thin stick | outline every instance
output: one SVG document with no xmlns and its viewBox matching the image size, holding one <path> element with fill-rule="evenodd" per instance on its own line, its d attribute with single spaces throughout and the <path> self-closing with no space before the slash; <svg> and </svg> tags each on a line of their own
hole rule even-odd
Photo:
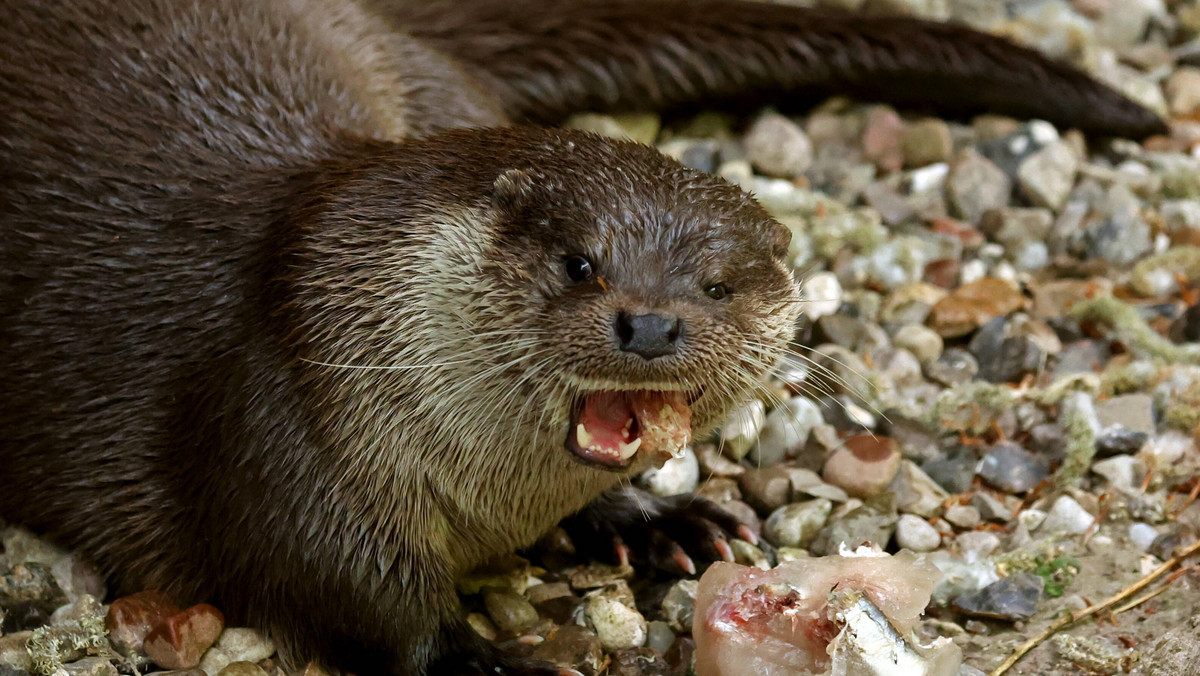
<svg viewBox="0 0 1200 676">
<path fill-rule="evenodd" d="M 1103 610 L 1131 596 L 1148 585 L 1156 579 L 1176 566 L 1186 558 L 1200 549 L 1200 539 L 1182 549 L 1153 571 L 1100 604 L 1076 611 L 1057 620 L 1041 632 L 1028 640 L 991 672 L 988 676 L 1001 676 L 1031 650 L 1061 629 Z"/>
</svg>

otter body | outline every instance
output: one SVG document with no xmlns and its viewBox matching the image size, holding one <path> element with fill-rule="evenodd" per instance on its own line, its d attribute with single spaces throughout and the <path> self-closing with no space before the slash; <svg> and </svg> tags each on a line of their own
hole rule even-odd
<svg viewBox="0 0 1200 676">
<path fill-rule="evenodd" d="M 367 673 L 421 674 L 446 654 L 477 653 L 483 665 L 516 665 L 488 652 L 461 619 L 452 580 L 484 558 L 530 544 L 541 533 L 686 436 L 703 434 L 750 394 L 788 340 L 798 307 L 786 265 L 787 233 L 742 192 L 640 146 L 578 133 L 503 125 L 558 117 L 578 107 L 669 106 L 854 80 L 865 93 L 889 77 L 963 79 L 988 59 L 862 60 L 832 68 L 813 55 L 809 22 L 836 36 L 854 24 L 793 8 L 710 3 L 703 22 L 664 2 L 582 3 L 521 29 L 522 6 L 486 5 L 467 15 L 446 5 L 304 0 L 109 0 L 98 2 L 9 1 L 0 31 L 0 482 L 0 512 L 92 557 L 121 591 L 160 588 L 182 601 L 213 601 L 236 621 L 264 628 L 289 656 Z M 1148 134 L 1162 122 L 1083 76 L 993 39 L 966 33 L 971 53 L 1023 65 L 1081 106 L 1080 126 L 1113 133 Z M 773 75 L 762 59 L 737 56 L 758 30 L 785 64 Z M 599 61 L 593 39 L 609 25 L 629 25 L 629 41 Z M 719 40 L 702 23 L 745 15 Z M 904 29 L 935 41 L 943 28 L 911 21 Z M 1014 98 L 1001 92 L 980 97 L 1004 110 Z M 656 13 L 663 26 L 632 28 Z"/>
</svg>

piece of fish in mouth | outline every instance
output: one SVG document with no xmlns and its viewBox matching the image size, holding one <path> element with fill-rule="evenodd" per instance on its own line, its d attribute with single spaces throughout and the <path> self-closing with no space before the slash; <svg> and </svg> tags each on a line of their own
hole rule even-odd
<svg viewBox="0 0 1200 676">
<path fill-rule="evenodd" d="M 575 442 L 586 459 L 602 462 L 626 462 L 640 451 L 648 453 L 663 453 L 677 457 L 691 440 L 691 411 L 683 392 L 638 390 L 634 391 L 601 391 L 585 395 L 573 433 Z"/>
</svg>

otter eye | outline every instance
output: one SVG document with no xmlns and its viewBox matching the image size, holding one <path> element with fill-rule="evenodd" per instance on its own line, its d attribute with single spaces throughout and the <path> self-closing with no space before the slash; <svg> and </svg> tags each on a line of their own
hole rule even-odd
<svg viewBox="0 0 1200 676">
<path fill-rule="evenodd" d="M 705 295 L 715 300 L 721 300 L 727 297 L 728 291 L 724 283 L 719 282 L 708 285 L 704 290 Z"/>
<path fill-rule="evenodd" d="M 585 257 L 581 255 L 571 255 L 564 258 L 564 267 L 568 278 L 574 282 L 586 282 L 592 280 L 595 273 L 591 262 Z"/>
</svg>

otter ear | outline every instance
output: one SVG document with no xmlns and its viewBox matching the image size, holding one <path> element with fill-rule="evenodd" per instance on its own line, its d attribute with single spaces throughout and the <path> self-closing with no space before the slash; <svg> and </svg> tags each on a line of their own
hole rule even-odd
<svg viewBox="0 0 1200 676">
<path fill-rule="evenodd" d="M 494 181 L 491 192 L 493 206 L 500 211 L 511 213 L 520 211 L 532 195 L 534 183 L 532 177 L 524 171 L 513 169 L 509 169 L 500 174 Z"/>
</svg>

